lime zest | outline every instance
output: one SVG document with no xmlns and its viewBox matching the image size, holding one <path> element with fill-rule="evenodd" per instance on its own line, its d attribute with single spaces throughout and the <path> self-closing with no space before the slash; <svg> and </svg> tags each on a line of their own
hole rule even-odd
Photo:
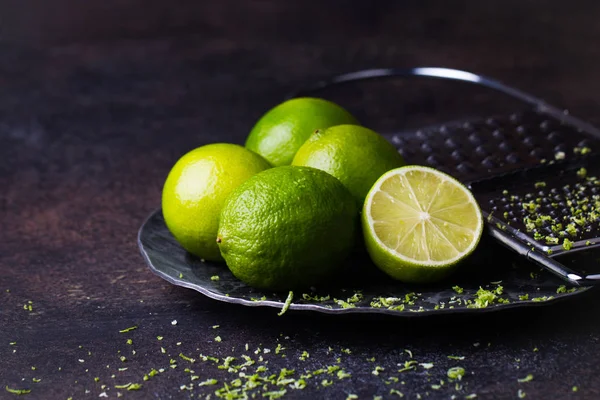
<svg viewBox="0 0 600 400">
<path fill-rule="evenodd" d="M 448 368 L 447 374 L 448 378 L 452 379 L 461 380 L 465 373 L 465 372 L 464 368 L 460 367 L 456 366 L 458 367 L 453 367 L 449 369 Z"/>
<path fill-rule="evenodd" d="M 528 374 L 526 377 L 519 379 L 518 380 L 519 383 L 523 383 L 532 381 L 534 378 L 535 377 L 531 374 Z"/>
<path fill-rule="evenodd" d="M 137 324 L 136 326 L 131 326 L 131 327 L 120 330 L 119 329 L 119 333 L 126 333 L 134 330 L 138 328 Z"/>
<path fill-rule="evenodd" d="M 280 316 L 282 316 L 289 308 L 292 303 L 294 294 L 293 295 L 293 291 L 289 291 L 288 295 L 285 301 L 281 310 L 277 315 Z"/>
<path fill-rule="evenodd" d="M 272 391 L 263 393 L 262 395 L 263 397 L 267 397 L 270 400 L 272 400 L 280 398 L 284 396 L 287 392 L 287 390 L 286 389 L 282 389 L 278 391 Z"/>
<path fill-rule="evenodd" d="M 204 381 L 198 383 L 198 387 L 199 386 L 215 385 L 219 382 L 215 379 L 208 379 Z"/>
<path fill-rule="evenodd" d="M 372 372 L 372 375 L 378 376 L 380 373 L 381 372 L 385 370 L 384 368 L 380 366 L 376 366 Z"/>
<path fill-rule="evenodd" d="M 114 388 L 118 389 L 137 390 L 141 389 L 142 385 L 143 384 L 129 382 L 129 383 L 121 385 L 115 385 Z"/>
<path fill-rule="evenodd" d="M 349 378 L 352 376 L 351 374 L 346 372 L 346 371 L 342 369 L 338 371 L 337 370 L 337 375 L 338 379 L 342 379 Z"/>
<path fill-rule="evenodd" d="M 8 386 L 5 386 L 6 391 L 13 394 L 20 395 L 28 394 L 32 391 L 29 389 L 13 389 Z"/>
<path fill-rule="evenodd" d="M 540 297 L 536 297 L 531 299 L 531 301 L 536 302 L 543 302 L 551 300 L 555 297 L 551 296 L 542 296 Z"/>
<path fill-rule="evenodd" d="M 179 357 L 186 361 L 190 362 L 191 363 L 195 363 L 196 361 L 196 359 L 192 358 L 187 356 L 182 353 L 179 353 Z"/>
<path fill-rule="evenodd" d="M 451 288 L 458 294 L 463 294 L 464 290 L 463 288 L 457 285 L 456 285 Z"/>
</svg>

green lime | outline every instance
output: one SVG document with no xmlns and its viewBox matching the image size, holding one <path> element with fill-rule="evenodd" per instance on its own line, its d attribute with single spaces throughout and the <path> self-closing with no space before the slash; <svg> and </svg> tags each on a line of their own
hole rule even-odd
<svg viewBox="0 0 600 400">
<path fill-rule="evenodd" d="M 179 159 L 170 172 L 165 182 L 162 194 L 162 210 L 167 227 L 179 243 L 189 252 L 201 258 L 215 261 L 222 260 L 216 241 L 219 214 L 226 198 L 234 189 L 253 175 L 271 167 L 263 158 L 239 145 L 219 143 L 202 146 L 189 152 Z"/>
<path fill-rule="evenodd" d="M 354 244 L 358 211 L 352 196 L 339 181 L 323 171 L 305 167 L 283 166 L 267 170 L 256 175 L 241 185 L 230 195 L 222 211 L 217 239 L 223 257 L 232 273 L 246 284 L 257 288 L 273 290 L 285 290 L 317 284 L 334 273 L 339 268 Z"/>
<path fill-rule="evenodd" d="M 261 155 L 274 166 L 289 165 L 298 149 L 315 130 L 341 124 L 358 124 L 355 118 L 343 108 L 336 104 L 326 100 L 315 98 L 294 98 L 278 105 L 263 115 L 250 132 L 245 145 L 249 149 Z"/>
<path fill-rule="evenodd" d="M 407 282 L 432 282 L 443 278 L 453 271 L 457 264 L 473 252 L 479 242 L 483 228 L 483 219 L 478 205 L 471 192 L 458 181 L 446 174 L 428 167 L 416 166 L 407 166 L 389 171 L 380 178 L 369 192 L 365 201 L 362 216 L 363 230 L 367 249 L 374 263 L 382 270 L 393 278 Z"/>
<path fill-rule="evenodd" d="M 387 171 L 405 165 L 404 160 L 392 144 L 375 132 L 365 127 L 353 125 L 340 125 L 314 132 L 295 155 L 292 165 L 307 166 L 323 170 L 337 178 L 347 187 L 361 206 L 369 190 L 378 178 Z"/>
</svg>

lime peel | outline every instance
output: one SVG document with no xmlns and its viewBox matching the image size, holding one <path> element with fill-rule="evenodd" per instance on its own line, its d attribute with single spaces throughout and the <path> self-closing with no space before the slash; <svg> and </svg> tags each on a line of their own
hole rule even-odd
<svg viewBox="0 0 600 400">
<path fill-rule="evenodd" d="M 294 294 L 293 295 L 293 291 L 289 291 L 289 293 L 285 301 L 281 310 L 277 315 L 280 316 L 282 316 L 289 308 L 292 303 Z"/>
</svg>

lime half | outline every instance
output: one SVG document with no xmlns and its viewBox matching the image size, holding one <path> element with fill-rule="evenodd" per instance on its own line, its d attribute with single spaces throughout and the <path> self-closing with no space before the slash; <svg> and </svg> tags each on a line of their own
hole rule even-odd
<svg viewBox="0 0 600 400">
<path fill-rule="evenodd" d="M 367 249 L 374 263 L 383 271 L 395 279 L 407 282 L 432 282 L 443 278 L 449 274 L 458 263 L 474 251 L 480 239 L 483 228 L 483 219 L 478 204 L 469 190 L 455 179 L 446 174 L 431 168 L 419 166 L 405 166 L 387 172 L 379 178 L 369 192 L 365 200 L 362 217 L 363 230 Z"/>
</svg>

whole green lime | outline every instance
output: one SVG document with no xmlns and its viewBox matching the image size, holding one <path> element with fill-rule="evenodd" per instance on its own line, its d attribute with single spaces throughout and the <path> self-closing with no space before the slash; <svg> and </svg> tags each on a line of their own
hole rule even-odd
<svg viewBox="0 0 600 400">
<path fill-rule="evenodd" d="M 231 194 L 222 210 L 217 240 L 223 257 L 232 273 L 246 284 L 256 288 L 274 290 L 288 290 L 317 284 L 334 273 L 339 268 L 354 244 L 358 213 L 356 204 L 348 190 L 336 179 L 324 172 L 316 169 L 303 167 L 284 166 L 263 171 L 242 184 Z"/>
<path fill-rule="evenodd" d="M 265 159 L 241 146 L 223 143 L 204 145 L 189 152 L 179 159 L 170 172 L 163 187 L 162 198 L 162 211 L 167 227 L 184 249 L 201 258 L 215 261 L 222 260 L 216 241 L 219 215 L 227 196 L 236 188 L 253 175 L 270 167 Z"/>
<path fill-rule="evenodd" d="M 313 167 L 327 172 L 340 180 L 350 191 L 361 207 L 368 192 L 378 178 L 387 171 L 405 165 L 404 160 L 392 144 L 375 132 L 365 127 L 353 125 L 340 125 L 314 132 L 295 155 L 292 165 Z"/>
<path fill-rule="evenodd" d="M 245 145 L 249 149 L 261 155 L 274 166 L 290 165 L 297 151 L 315 130 L 341 124 L 358 124 L 357 120 L 347 111 L 333 102 L 317 98 L 294 98 L 278 105 L 263 115 L 250 132 Z"/>
</svg>

